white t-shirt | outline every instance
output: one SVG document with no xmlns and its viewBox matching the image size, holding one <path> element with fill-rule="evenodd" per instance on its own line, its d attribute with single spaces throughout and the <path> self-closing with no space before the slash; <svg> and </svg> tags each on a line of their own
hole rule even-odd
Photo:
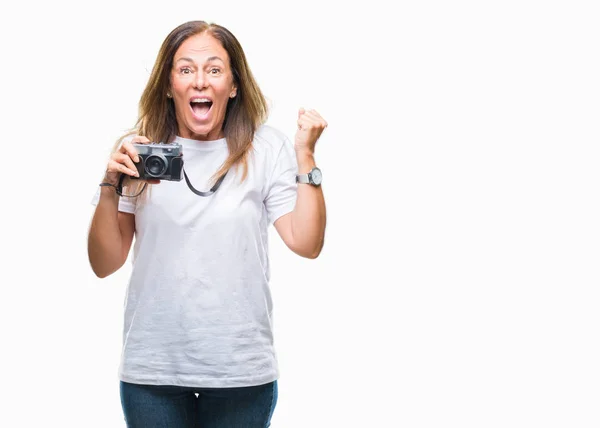
<svg viewBox="0 0 600 428">
<path fill-rule="evenodd" d="M 269 287 L 268 226 L 281 216 L 292 211 L 295 205 L 297 164 L 292 144 L 282 133 L 271 127 L 264 125 L 256 131 L 246 180 L 240 184 L 242 170 L 229 172 L 217 192 L 207 197 L 198 196 L 191 191 L 184 180 L 177 182 L 163 181 L 152 188 L 145 201 L 136 203 L 136 198 L 121 197 L 118 210 L 135 214 L 135 237 L 132 272 L 126 295 L 122 354 L 118 377 L 123 381 L 132 383 L 202 387 L 240 387 L 264 384 L 278 379 L 279 374 L 272 330 L 272 301 Z M 226 139 L 204 142 L 177 137 L 175 141 L 182 145 L 184 168 L 193 186 L 198 190 L 207 191 L 210 187 L 209 178 L 222 165 L 228 154 Z"/>
</svg>

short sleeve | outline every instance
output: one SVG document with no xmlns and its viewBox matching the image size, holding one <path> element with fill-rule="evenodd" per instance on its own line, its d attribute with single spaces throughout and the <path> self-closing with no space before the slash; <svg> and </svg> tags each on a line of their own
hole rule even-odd
<svg viewBox="0 0 600 428">
<path fill-rule="evenodd" d="M 134 214 L 136 207 L 135 199 L 137 198 L 120 197 L 119 201 L 118 210 L 122 212 L 130 213 Z M 97 205 L 99 201 L 100 195 L 100 188 L 99 186 L 91 202 L 93 205 Z"/>
<path fill-rule="evenodd" d="M 269 224 L 274 223 L 281 216 L 293 211 L 296 203 L 297 191 L 297 185 L 295 181 L 297 172 L 297 163 L 295 154 L 291 142 L 285 138 L 275 159 L 275 163 L 268 186 L 267 192 L 264 203 L 267 213 Z"/>
</svg>

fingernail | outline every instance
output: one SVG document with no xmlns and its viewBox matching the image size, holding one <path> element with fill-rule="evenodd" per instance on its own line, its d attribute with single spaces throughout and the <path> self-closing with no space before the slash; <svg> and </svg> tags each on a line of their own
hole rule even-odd
<svg viewBox="0 0 600 428">
<path fill-rule="evenodd" d="M 135 161 L 137 164 L 139 162 L 139 158 L 140 157 L 136 156 Z"/>
</svg>

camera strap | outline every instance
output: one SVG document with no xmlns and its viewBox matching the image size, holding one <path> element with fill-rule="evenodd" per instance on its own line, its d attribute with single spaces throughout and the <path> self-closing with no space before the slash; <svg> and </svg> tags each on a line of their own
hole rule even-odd
<svg viewBox="0 0 600 428">
<path fill-rule="evenodd" d="M 206 192 L 200 191 L 194 188 L 184 170 L 183 170 L 185 179 L 188 186 L 191 191 L 197 195 L 204 197 L 210 196 L 216 192 L 222 183 L 227 174 L 227 172 L 217 180 L 215 184 L 210 190 Z M 135 195 L 123 195 L 123 182 L 126 177 L 126 174 L 121 174 L 117 186 L 109 183 L 101 183 L 100 186 L 108 186 L 115 187 L 116 193 L 120 196 L 129 197 L 133 198 L 138 196 L 147 188 L 147 183 L 145 183 L 141 190 Z"/>
<path fill-rule="evenodd" d="M 209 196 L 216 192 L 220 186 L 224 179 L 227 174 L 227 172 L 221 176 L 210 190 L 206 192 L 196 190 L 191 183 L 184 169 L 183 171 L 186 182 L 191 191 L 197 195 L 204 197 Z"/>
<path fill-rule="evenodd" d="M 140 195 L 145 189 L 147 187 L 147 183 L 144 183 L 144 185 L 140 191 L 137 194 L 133 195 L 123 195 L 123 183 L 126 176 L 125 174 L 121 173 L 119 179 L 118 183 L 119 184 L 115 185 L 106 182 L 100 183 L 101 188 L 102 187 L 108 186 L 110 187 L 114 187 L 116 191 L 116 194 L 122 197 L 136 197 Z"/>
</svg>

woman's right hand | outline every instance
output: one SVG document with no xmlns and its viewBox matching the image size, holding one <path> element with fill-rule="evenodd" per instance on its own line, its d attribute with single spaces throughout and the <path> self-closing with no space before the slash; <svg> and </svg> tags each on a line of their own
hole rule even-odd
<svg viewBox="0 0 600 428">
<path fill-rule="evenodd" d="M 139 162 L 139 157 L 137 151 L 133 145 L 135 143 L 140 144 L 146 144 L 151 143 L 149 139 L 143 136 L 136 136 L 130 140 L 123 141 L 120 147 L 116 152 L 112 153 L 106 170 L 104 181 L 115 186 L 118 184 L 120 174 L 125 174 L 130 176 L 139 177 L 136 166 L 133 164 Z M 150 184 L 156 184 L 160 183 L 160 180 L 144 180 Z"/>
</svg>

